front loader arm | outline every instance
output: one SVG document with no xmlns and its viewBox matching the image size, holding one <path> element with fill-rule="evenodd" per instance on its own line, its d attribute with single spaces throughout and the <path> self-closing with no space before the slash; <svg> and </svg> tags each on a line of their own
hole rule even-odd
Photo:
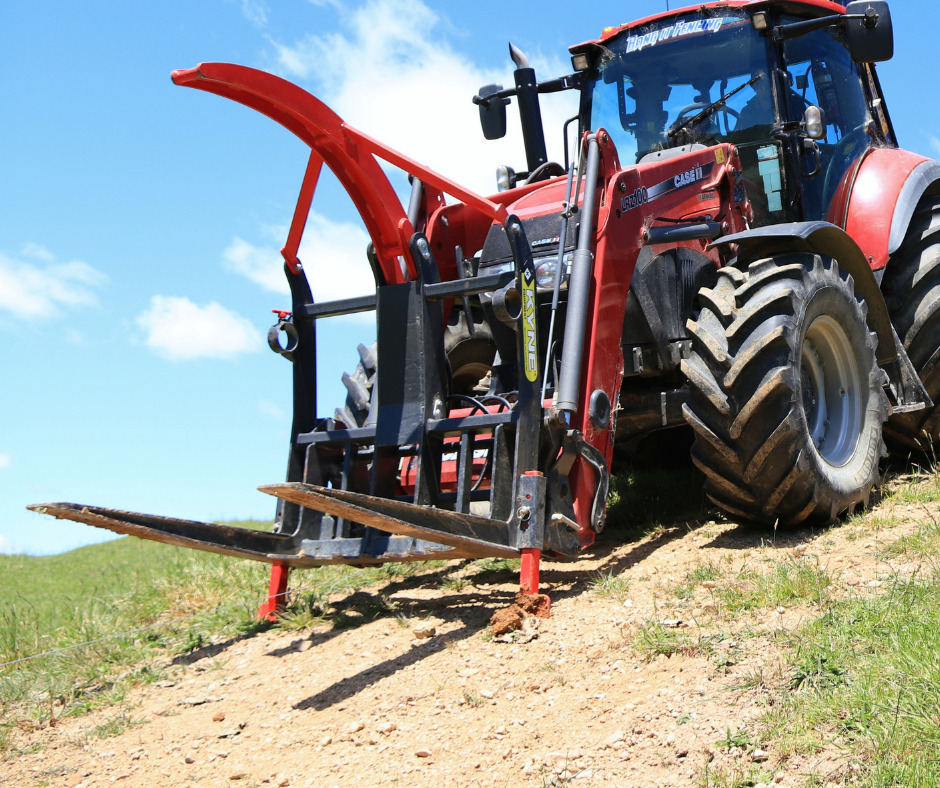
<svg viewBox="0 0 940 788">
<path fill-rule="evenodd" d="M 467 205 L 496 220 L 503 221 L 506 216 L 505 206 L 490 201 L 388 147 L 346 123 L 320 100 L 301 88 L 279 77 L 253 68 L 228 63 L 203 63 L 194 68 L 174 71 L 171 76 L 175 84 L 194 88 L 219 95 L 245 105 L 273 119 L 311 147 L 312 155 L 308 172 L 318 172 L 315 156 L 330 168 L 347 191 L 365 223 L 387 283 L 396 284 L 406 280 L 398 261 L 401 257 L 407 265 L 407 279 L 418 279 L 418 273 L 409 248 L 414 229 L 399 199 L 378 162 L 376 156 L 397 166 L 428 184 L 461 200 Z M 308 204 L 312 197 L 313 188 L 307 188 L 301 196 Z"/>
</svg>

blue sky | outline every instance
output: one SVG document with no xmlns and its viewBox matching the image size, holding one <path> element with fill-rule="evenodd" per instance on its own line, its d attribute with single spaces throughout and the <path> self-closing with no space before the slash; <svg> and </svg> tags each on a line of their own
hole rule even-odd
<svg viewBox="0 0 940 788">
<path fill-rule="evenodd" d="M 267 349 L 264 337 L 274 309 L 290 307 L 278 261 L 307 159 L 304 146 L 273 122 L 235 103 L 171 84 L 169 72 L 205 61 L 235 62 L 278 73 L 322 98 L 350 123 L 483 194 L 495 190 L 494 165 L 504 162 L 524 167 L 518 134 L 494 144 L 483 140 L 470 97 L 482 83 L 512 83 L 507 40 L 526 51 L 543 79 L 569 72 L 567 46 L 599 35 L 603 27 L 666 9 L 664 0 L 573 5 L 529 1 L 454 3 L 384 0 L 365 2 L 228 0 L 76 3 L 8 4 L 0 36 L 0 94 L 4 109 L 0 137 L 0 552 L 55 553 L 107 537 L 107 533 L 25 511 L 27 503 L 62 500 L 196 519 L 271 518 L 275 502 L 254 488 L 284 478 L 290 415 L 290 365 Z M 934 49 L 940 6 L 896 0 L 892 5 L 896 38 L 896 58 L 878 69 L 902 147 L 940 158 L 940 117 Z M 301 254 L 318 300 L 369 291 L 365 233 L 343 190 L 326 178 L 317 194 Z M 320 323 L 320 412 L 327 415 L 344 397 L 339 374 L 355 365 L 355 343 L 375 337 L 368 319 L 348 318 Z M 572 113 L 570 101 L 561 97 L 544 105 L 550 150 L 560 148 L 560 121 Z"/>
</svg>

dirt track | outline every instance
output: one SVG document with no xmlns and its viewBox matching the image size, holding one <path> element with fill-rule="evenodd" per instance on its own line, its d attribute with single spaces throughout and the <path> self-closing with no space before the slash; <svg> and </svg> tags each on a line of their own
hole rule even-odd
<svg viewBox="0 0 940 788">
<path fill-rule="evenodd" d="M 353 629 L 291 633 L 277 630 L 212 648 L 209 656 L 169 668 L 170 680 L 136 689 L 130 698 L 132 725 L 104 740 L 88 733 L 123 713 L 111 708 L 23 735 L 38 751 L 0 765 L 0 784 L 7 786 L 288 786 L 489 786 L 570 785 L 663 786 L 705 785 L 705 776 L 760 770 L 767 784 L 803 785 L 810 775 L 837 777 L 844 765 L 834 758 L 783 758 L 780 753 L 716 744 L 760 714 L 781 668 L 780 636 L 819 612 L 811 607 L 764 609 L 731 615 L 715 603 L 714 583 L 728 582 L 743 565 L 760 571 L 784 560 L 818 561 L 840 593 L 877 593 L 877 578 L 889 569 L 876 555 L 880 547 L 912 529 L 917 510 L 901 507 L 899 525 L 877 529 L 865 524 L 844 525 L 822 533 L 795 532 L 768 546 L 765 534 L 714 522 L 658 530 L 641 539 L 616 545 L 614 533 L 578 562 L 543 564 L 543 583 L 551 592 L 553 608 L 529 642 L 497 642 L 488 634 L 487 621 L 494 610 L 509 603 L 516 589 L 509 574 L 475 574 L 459 592 L 442 586 L 440 572 L 399 581 L 379 590 L 397 606 L 398 617 L 384 617 Z M 693 647 L 670 656 L 642 654 L 636 636 L 651 623 L 655 632 Z M 630 581 L 623 599 L 598 593 L 597 572 Z M 689 571 L 705 565 L 721 567 L 721 577 L 713 583 L 689 582 Z"/>
</svg>

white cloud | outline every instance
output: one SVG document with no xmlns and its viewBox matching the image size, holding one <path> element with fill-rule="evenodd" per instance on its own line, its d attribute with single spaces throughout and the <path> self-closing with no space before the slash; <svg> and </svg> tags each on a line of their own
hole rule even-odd
<svg viewBox="0 0 940 788">
<path fill-rule="evenodd" d="M 0 470 L 4 470 L 10 468 L 12 464 L 12 454 L 8 452 L 2 452 L 0 455 Z"/>
<path fill-rule="evenodd" d="M 12 544 L 2 535 L 0 535 L 0 554 L 13 554 L 15 551 Z"/>
<path fill-rule="evenodd" d="M 940 155 L 940 138 L 932 135 L 929 138 L 930 145 L 939 157 Z"/>
<path fill-rule="evenodd" d="M 260 29 L 264 27 L 267 23 L 268 6 L 264 0 L 241 0 L 241 7 L 243 16 L 254 26 Z"/>
<path fill-rule="evenodd" d="M 347 122 L 462 185 L 484 195 L 495 191 L 495 166 L 503 162 L 525 169 L 524 150 L 515 107 L 509 108 L 509 135 L 502 141 L 485 141 L 480 130 L 478 110 L 470 99 L 483 83 L 512 84 L 512 67 L 507 50 L 505 64 L 499 69 L 481 68 L 446 43 L 442 29 L 449 25 L 420 0 L 369 0 L 354 7 L 329 0 L 309 0 L 315 5 L 335 8 L 345 32 L 309 35 L 290 45 L 270 39 L 281 71 L 287 78 L 302 81 Z M 332 221 L 316 210 L 309 215 L 299 254 L 317 302 L 371 293 L 375 284 L 364 253 L 369 239 L 361 221 Z M 270 291 L 286 295 L 288 290 L 279 249 L 287 235 L 288 227 L 265 227 L 261 244 L 236 236 L 222 254 L 225 267 Z M 556 96 L 543 96 L 542 105 L 550 158 L 563 159 L 561 126 L 577 107 L 572 93 L 559 105 Z M 531 61 L 543 78 L 566 73 L 568 65 L 559 59 L 549 62 L 530 51 Z M 349 57 L 341 53 L 355 53 L 355 68 L 349 68 Z M 393 181 L 397 187 L 408 187 L 400 176 Z M 359 317 L 371 321 L 371 313 Z"/>
<path fill-rule="evenodd" d="M 525 161 L 515 107 L 510 107 L 508 137 L 498 142 L 484 140 L 479 126 L 478 109 L 470 100 L 481 85 L 491 83 L 513 84 L 507 50 L 506 64 L 497 69 L 481 68 L 444 41 L 440 17 L 420 0 L 371 0 L 354 9 L 344 8 L 340 16 L 348 32 L 319 35 L 312 34 L 290 45 L 272 41 L 280 67 L 289 79 L 312 80 L 316 85 L 314 92 L 350 124 L 461 184 L 483 194 L 495 192 L 495 166 L 503 162 L 524 170 Z M 543 112 L 550 155 L 559 160 L 562 154 L 561 123 L 576 111 L 575 97 L 569 92 L 559 105 L 550 97 L 543 97 Z M 530 51 L 530 60 L 542 77 L 554 77 L 571 69 L 559 59 L 549 62 Z"/>
<path fill-rule="evenodd" d="M 205 358 L 232 359 L 240 355 L 261 350 L 264 343 L 262 336 L 250 321 L 215 302 L 200 307 L 185 297 L 152 296 L 149 308 L 137 317 L 137 324 L 146 334 L 145 344 L 158 355 L 172 361 L 185 361 Z"/>
<path fill-rule="evenodd" d="M 76 260 L 64 263 L 56 263 L 53 255 L 43 247 L 35 244 L 26 244 L 22 251 L 24 257 L 32 258 L 38 262 L 28 262 L 0 253 L 0 310 L 5 310 L 18 317 L 52 316 L 58 314 L 62 308 L 95 306 L 98 302 L 95 290 L 109 281 L 106 275 L 86 263 Z"/>
<path fill-rule="evenodd" d="M 374 280 L 366 258 L 366 248 L 370 238 L 362 226 L 349 222 L 334 222 L 312 211 L 308 218 L 303 239 L 298 252 L 316 301 L 320 302 L 366 294 L 374 292 Z M 283 258 L 275 247 L 255 246 L 237 236 L 223 252 L 226 267 L 272 292 L 288 295 L 289 291 L 283 268 Z M 262 230 L 265 236 L 281 242 L 287 237 L 288 227 L 269 227 Z"/>
<path fill-rule="evenodd" d="M 55 258 L 51 251 L 44 246 L 33 242 L 26 242 L 22 248 L 22 254 L 27 257 L 31 257 L 49 263 L 53 262 Z"/>
<path fill-rule="evenodd" d="M 255 246 L 236 236 L 223 253 L 223 258 L 228 269 L 244 276 L 269 291 L 287 294 L 289 291 L 283 271 L 283 258 L 273 247 L 261 247 Z"/>
</svg>

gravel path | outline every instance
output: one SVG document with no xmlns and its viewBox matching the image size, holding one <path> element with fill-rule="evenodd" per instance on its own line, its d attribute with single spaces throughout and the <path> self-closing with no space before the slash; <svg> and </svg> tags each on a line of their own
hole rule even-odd
<svg viewBox="0 0 940 788">
<path fill-rule="evenodd" d="M 879 548 L 911 530 L 919 512 L 901 506 L 887 528 L 854 522 L 820 533 L 796 532 L 767 545 L 768 535 L 717 522 L 660 529 L 638 540 L 618 544 L 614 533 L 576 563 L 543 563 L 543 582 L 552 596 L 552 615 L 516 642 L 495 641 L 486 627 L 491 613 L 510 602 L 516 589 L 505 572 L 491 585 L 468 567 L 467 584 L 458 591 L 442 585 L 440 572 L 409 578 L 369 592 L 385 594 L 399 612 L 352 629 L 293 632 L 274 630 L 235 642 L 213 645 L 202 658 L 169 666 L 164 681 L 135 689 L 122 708 L 112 707 L 19 735 L 33 752 L 0 764 L 0 784 L 7 786 L 157 786 L 175 788 L 185 786 L 704 786 L 704 775 L 742 773 L 757 766 L 767 784 L 803 785 L 811 773 L 824 776 L 839 769 L 838 758 L 788 759 L 773 751 L 717 745 L 763 712 L 774 682 L 757 679 L 781 674 L 781 635 L 819 612 L 810 605 L 729 613 L 714 592 L 746 566 L 759 572 L 788 559 L 819 562 L 839 593 L 875 593 L 887 567 L 878 557 Z M 104 739 L 92 734 L 103 725 L 121 732 Z M 715 580 L 695 580 L 701 567 L 712 567 Z M 654 646 L 643 650 L 638 635 L 652 634 Z M 655 637 L 680 648 L 655 647 Z"/>
</svg>

